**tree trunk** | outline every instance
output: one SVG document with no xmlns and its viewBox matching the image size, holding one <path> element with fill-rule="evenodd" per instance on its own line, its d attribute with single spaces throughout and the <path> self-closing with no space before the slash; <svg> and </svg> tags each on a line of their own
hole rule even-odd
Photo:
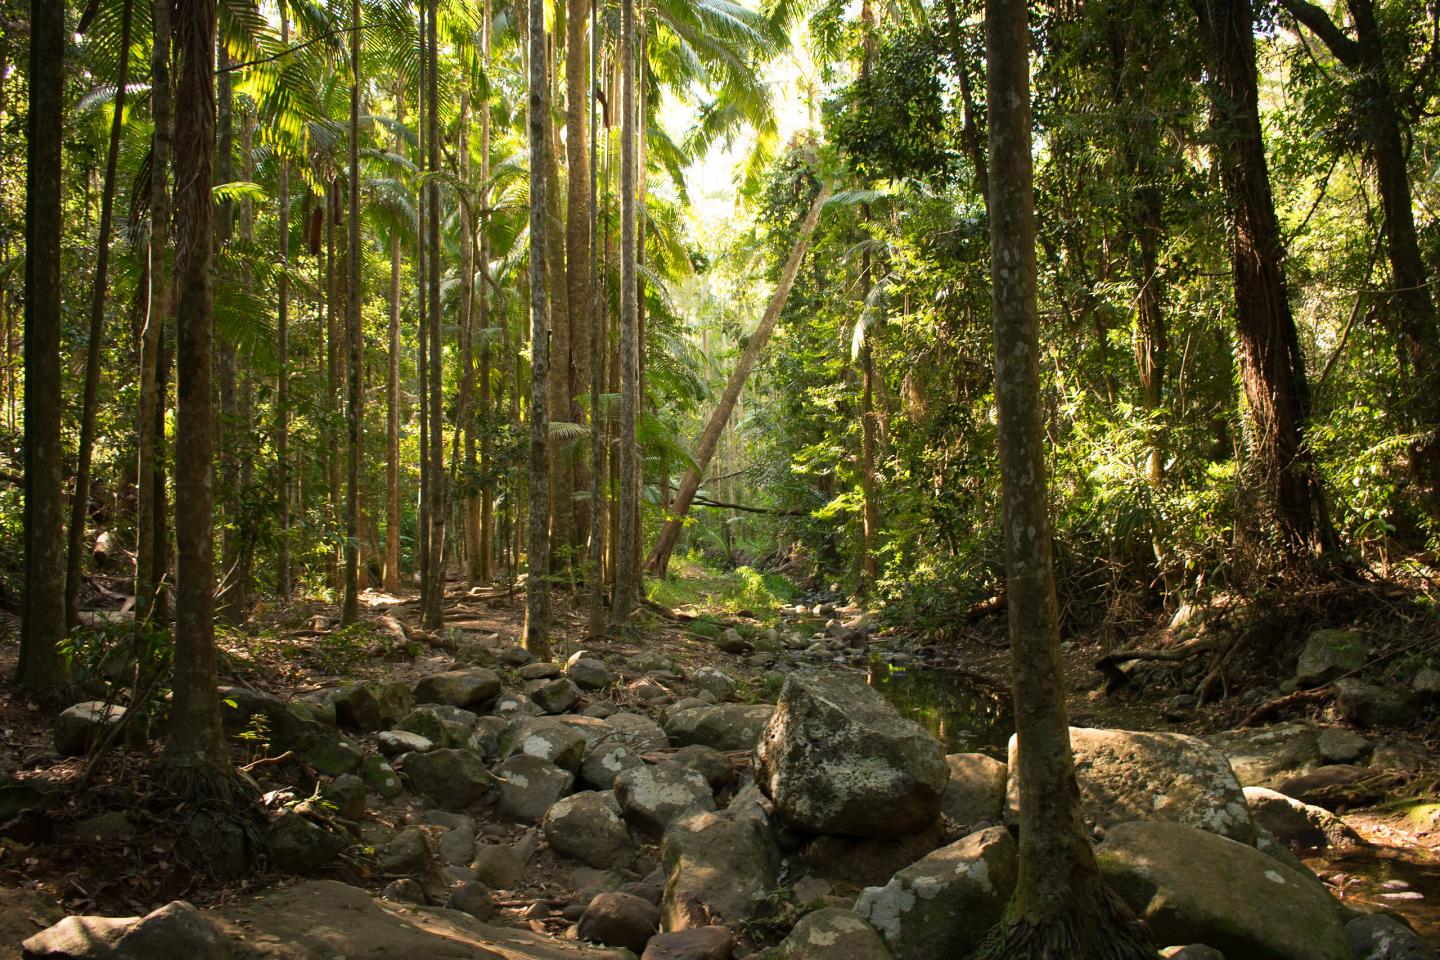
<svg viewBox="0 0 1440 960">
<path fill-rule="evenodd" d="M 157 410 L 163 415 L 163 397 L 160 389 L 159 358 L 164 329 L 172 312 L 172 285 L 169 259 L 171 209 L 168 177 L 171 153 L 170 22 L 172 3 L 167 0 L 152 0 L 151 11 L 154 36 L 151 70 L 151 108 L 154 127 L 150 176 L 150 232 L 149 236 L 150 302 L 141 338 L 140 400 L 137 426 L 138 464 L 136 568 L 136 617 L 141 623 L 151 619 L 164 575 L 163 558 L 157 555 L 156 527 L 165 523 L 164 513 L 157 515 L 155 489 L 164 485 L 164 470 L 157 451 Z"/>
<path fill-rule="evenodd" d="M 1249 0 L 1193 0 L 1206 46 L 1211 83 L 1212 123 L 1219 136 L 1215 151 L 1229 212 L 1240 370 L 1253 429 L 1254 455 L 1271 543 L 1289 560 L 1332 548 L 1335 539 L 1304 437 L 1310 402 L 1304 364 L 1282 270 L 1284 253 L 1270 187 L 1260 125 L 1252 14 Z"/>
<path fill-rule="evenodd" d="M 759 324 L 750 338 L 720 398 L 696 444 L 695 467 L 686 471 L 674 499 L 670 515 L 646 560 L 646 567 L 654 576 L 664 576 L 687 513 L 736 403 L 744 383 L 772 333 L 793 285 L 824 205 L 831 195 L 831 187 L 824 183 L 812 202 L 787 259 L 776 287 Z"/>
<path fill-rule="evenodd" d="M 531 165 L 529 208 L 530 223 L 529 300 L 531 343 L 531 371 L 529 453 L 529 492 L 528 567 L 524 644 L 538 659 L 548 659 L 550 652 L 549 520 L 547 506 L 550 501 L 548 423 L 549 332 L 546 234 L 548 230 L 545 167 L 548 150 L 546 140 L 549 125 L 546 74 L 546 49 L 543 0 L 529 0 L 528 11 L 528 142 Z"/>
<path fill-rule="evenodd" d="M 222 335 L 215 342 L 220 408 L 220 416 L 214 420 L 215 443 L 219 454 L 220 474 L 216 505 L 221 524 L 221 562 L 216 602 L 217 614 L 227 622 L 238 623 L 244 619 L 243 600 L 236 575 L 239 567 L 240 520 L 238 513 L 242 500 L 239 481 L 240 463 L 237 447 L 239 442 L 238 363 L 236 345 Z M 218 184 L 234 181 L 233 115 L 234 104 L 232 71 L 222 69 L 217 76 L 217 131 L 215 180 Z M 215 227 L 217 251 L 223 250 L 232 240 L 234 220 L 234 202 L 227 199 L 219 202 Z M 230 57 L 221 49 L 220 64 L 230 64 Z"/>
<path fill-rule="evenodd" d="M 133 15 L 133 0 L 123 0 L 121 40 L 116 96 L 108 146 L 102 193 L 96 265 L 91 302 L 79 446 L 68 536 L 66 573 L 64 588 L 66 629 L 73 629 L 78 623 L 78 593 L 81 576 L 85 529 L 89 511 L 90 479 L 96 428 L 96 413 L 104 340 L 104 317 L 116 175 L 123 126 Z"/>
<path fill-rule="evenodd" d="M 586 360 L 589 397 L 590 432 L 589 523 L 588 575 L 590 579 L 589 635 L 598 637 L 604 629 L 605 597 L 603 563 L 603 534 L 602 487 L 605 459 L 600 411 L 600 393 L 604 375 L 604 300 L 599 281 L 599 271 L 596 254 L 599 223 L 595 199 L 597 179 L 597 115 L 587 92 L 586 106 L 589 140 L 589 167 L 585 185 L 588 222 L 587 245 L 584 252 L 587 270 L 585 300 L 588 315 Z M 590 0 L 590 57 L 589 90 L 594 91 L 597 85 L 600 54 L 598 0 Z"/>
<path fill-rule="evenodd" d="M 563 216 L 558 164 L 559 133 L 556 126 L 547 131 L 548 150 L 545 157 L 547 216 L 546 242 L 547 274 L 550 285 L 549 418 L 551 423 L 571 421 L 571 311 L 569 306 L 565 254 L 567 231 Z M 570 547 L 574 541 L 572 459 L 559 439 L 552 437 L 550 443 L 551 566 L 569 567 L 572 559 Z M 552 103 L 557 95 L 558 67 L 554 60 L 555 44 L 547 43 L 547 91 Z M 556 10 L 563 15 L 563 2 Z"/>
<path fill-rule="evenodd" d="M 456 429 L 463 431 L 464 447 L 463 461 L 467 471 L 462 521 L 467 585 L 474 587 L 481 582 L 480 499 L 471 482 L 476 465 L 476 439 L 474 401 L 476 378 L 474 355 L 474 326 L 476 290 L 475 277 L 476 268 L 475 205 L 462 203 L 459 210 L 461 266 L 461 320 L 460 339 L 461 369 L 459 407 L 461 419 Z M 468 191 L 470 183 L 470 150 L 469 129 L 471 121 L 469 89 L 462 92 L 457 150 L 459 182 Z"/>
<path fill-rule="evenodd" d="M 289 228 L 289 161 L 282 156 L 279 160 L 279 195 L 278 199 L 280 274 L 277 281 L 277 374 L 275 415 L 276 427 L 275 438 L 277 466 L 277 519 L 279 530 L 277 549 L 277 586 L 280 599 L 288 602 L 291 590 L 290 545 L 289 406 L 288 382 L 289 378 L 289 288 L 288 281 L 290 245 Z M 281 47 L 288 47 L 290 37 L 287 11 L 281 7 Z M 155 0 L 160 5 L 165 0 Z"/>
<path fill-rule="evenodd" d="M 621 62 L 622 74 L 620 205 L 621 209 L 620 292 L 620 417 L 618 443 L 619 507 L 612 618 L 614 626 L 624 626 L 638 600 L 640 572 L 628 561 L 634 551 L 640 505 L 633 494 L 631 480 L 637 470 L 638 455 L 636 433 L 638 406 L 639 331 L 637 213 L 637 126 L 642 122 L 637 107 L 637 29 L 635 0 L 622 0 Z"/>
<path fill-rule="evenodd" d="M 349 235 L 347 265 L 347 337 L 349 356 L 348 368 L 346 514 L 346 538 L 344 550 L 344 590 L 341 621 L 344 626 L 358 621 L 360 510 L 360 461 L 362 454 L 362 373 L 360 261 L 360 185 L 359 152 L 361 17 L 359 0 L 351 0 L 350 58 L 351 77 L 348 156 L 349 184 Z"/>
<path fill-rule="evenodd" d="M 478 580 L 488 582 L 492 576 L 491 563 L 493 552 L 494 519 L 493 514 L 494 491 L 490 476 L 490 441 L 492 424 L 499 419 L 491 405 L 491 351 L 488 331 L 490 326 L 488 279 L 489 250 L 488 223 L 491 134 L 491 106 L 488 94 L 481 100 L 481 142 L 480 245 L 479 325 L 482 337 L 478 393 L 479 417 L 484 426 L 480 442 L 480 471 L 482 479 L 479 495 L 479 555 Z M 482 65 L 487 74 L 490 69 L 490 43 L 492 24 L 491 0 L 484 0 L 482 8 Z"/>
<path fill-rule="evenodd" d="M 566 235 L 567 301 L 571 321 L 568 419 L 580 425 L 585 422 L 579 398 L 589 389 L 593 349 L 591 341 L 591 224 L 593 217 L 588 150 L 588 53 L 586 45 L 589 0 L 567 0 L 566 85 L 566 169 L 568 178 Z M 585 545 L 589 528 L 590 503 L 572 497 L 570 512 L 573 524 L 572 543 L 577 547 Z M 583 459 L 575 457 L 570 474 L 574 493 L 587 489 L 589 480 Z"/>
<path fill-rule="evenodd" d="M 416 199 L 417 354 L 416 363 L 419 416 L 419 469 L 417 551 L 416 562 L 420 586 L 420 604 L 422 619 L 429 606 L 429 593 L 433 587 L 430 561 L 431 509 L 428 382 L 429 371 L 428 344 L 428 233 L 427 186 L 422 186 Z M 419 38 L 421 53 L 417 86 L 416 165 L 417 175 L 423 176 L 427 169 L 426 131 L 430 116 L 428 105 L 428 63 L 426 23 L 428 16 L 428 3 L 417 2 Z"/>
<path fill-rule="evenodd" d="M 386 490 L 386 531 L 382 586 L 385 591 L 392 594 L 399 590 L 400 538 L 401 511 L 399 486 L 400 380 L 400 350 L 402 255 L 399 230 L 392 233 L 390 243 L 391 270 L 389 316 L 387 377 Z M 403 123 L 403 92 L 397 92 L 397 123 Z M 398 133 L 395 146 L 397 153 L 404 149 Z"/>
<path fill-rule="evenodd" d="M 60 646 L 65 637 L 65 566 L 62 480 L 60 335 L 61 329 L 62 144 L 64 129 L 64 54 L 67 41 L 64 4 L 50 0 L 32 0 L 30 7 L 25 233 L 24 404 L 24 585 L 18 677 L 21 686 L 34 695 L 59 699 L 69 682 Z"/>
<path fill-rule="evenodd" d="M 211 196 L 216 114 L 213 64 L 216 16 L 216 0 L 179 0 L 175 23 L 181 63 L 176 92 L 177 112 L 175 134 L 177 320 L 178 324 L 177 364 L 176 531 L 179 556 L 172 693 L 165 756 L 171 786 L 184 797 L 223 796 L 231 775 L 218 695 L 214 636 L 213 503 L 211 464 L 213 447 L 212 342 L 213 201 Z"/>
<path fill-rule="evenodd" d="M 1017 737 L 1021 821 L 1019 879 L 1008 914 L 1003 958 L 1153 958 L 1139 925 L 1114 913 L 1079 815 L 1079 795 L 1071 752 L 1052 565 L 1040 379 L 1029 71 L 1029 35 L 1025 0 L 989 0 L 987 7 L 987 102 L 991 104 L 989 164 L 992 295 L 999 452 L 1006 546 L 1006 586 Z"/>
<path fill-rule="evenodd" d="M 442 628 L 445 569 L 445 535 L 446 521 L 442 391 L 443 383 L 442 363 L 440 203 L 438 182 L 431 181 L 428 187 L 426 224 L 430 262 L 427 278 L 429 336 L 428 349 L 429 381 L 428 385 L 430 485 L 430 536 L 429 557 L 431 586 L 422 615 L 422 625 L 429 630 L 438 631 Z M 429 120 L 426 136 L 427 166 L 431 171 L 439 171 L 439 128 L 437 0 L 428 0 L 427 33 L 428 68 L 426 78 L 427 116 Z"/>
</svg>

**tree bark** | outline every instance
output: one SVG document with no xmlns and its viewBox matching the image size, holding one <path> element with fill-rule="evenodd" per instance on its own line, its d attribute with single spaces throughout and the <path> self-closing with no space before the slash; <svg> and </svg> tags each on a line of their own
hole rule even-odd
<svg viewBox="0 0 1440 960">
<path fill-rule="evenodd" d="M 481 137 L 480 250 L 479 323 L 482 339 L 479 365 L 478 414 L 483 427 L 480 442 L 480 470 L 482 479 L 479 497 L 479 555 L 478 580 L 488 582 L 492 575 L 491 563 L 493 552 L 494 519 L 493 514 L 494 490 L 490 475 L 492 425 L 499 419 L 491 404 L 492 358 L 488 331 L 490 326 L 488 279 L 489 252 L 488 219 L 491 135 L 491 108 L 488 93 L 481 101 Z M 491 0 L 484 0 L 482 8 L 482 65 L 487 74 L 490 69 L 490 48 L 492 24 Z"/>
<path fill-rule="evenodd" d="M 349 47 L 351 74 L 348 156 L 349 184 L 349 235 L 347 265 L 347 336 L 349 356 L 348 365 L 346 523 L 346 538 L 344 550 L 344 590 L 341 621 L 344 626 L 358 621 L 360 510 L 360 467 L 362 436 L 362 378 L 360 243 L 360 177 L 359 158 L 361 61 L 361 15 L 360 0 L 352 0 L 350 10 L 351 27 Z"/>
<path fill-rule="evenodd" d="M 241 502 L 239 442 L 238 361 L 236 345 L 222 335 L 215 342 L 220 412 L 213 425 L 220 468 L 216 508 L 221 524 L 221 560 L 216 608 L 219 616 L 227 622 L 238 623 L 244 619 L 244 596 L 236 575 L 239 567 L 240 543 L 240 520 L 238 513 Z M 217 74 L 217 132 L 215 178 L 216 183 L 228 183 L 234 180 L 233 114 L 234 110 L 233 71 L 223 70 Z M 226 198 L 218 204 L 215 243 L 217 251 L 223 250 L 232 240 L 234 221 L 234 202 Z M 219 62 L 227 65 L 231 60 L 222 47 Z"/>
<path fill-rule="evenodd" d="M 426 224 L 430 262 L 428 274 L 429 371 L 428 398 L 429 409 L 430 511 L 430 538 L 429 557 L 431 586 L 422 615 L 422 625 L 427 629 L 437 631 L 443 626 L 443 604 L 445 575 L 446 481 L 444 469 L 443 384 L 442 363 L 440 205 L 439 184 L 432 180 L 428 187 Z M 426 98 L 429 123 L 426 136 L 427 166 L 432 171 L 440 170 L 439 125 L 437 0 L 428 0 L 427 35 L 428 65 Z"/>
<path fill-rule="evenodd" d="M 549 349 L 548 315 L 546 175 L 548 114 L 543 0 L 528 0 L 528 142 L 531 168 L 529 205 L 530 227 L 529 268 L 529 304 L 531 343 L 530 425 L 529 434 L 529 492 L 530 512 L 527 553 L 528 572 L 523 645 L 539 659 L 548 659 L 550 653 L 549 512 L 550 493 L 548 427 Z"/>
<path fill-rule="evenodd" d="M 18 678 L 23 689 L 45 698 L 61 698 L 69 681 L 60 646 L 65 637 L 65 568 L 62 482 L 60 333 L 61 329 L 62 144 L 64 129 L 64 59 L 66 31 L 64 4 L 53 0 L 32 0 L 30 7 L 25 234 L 26 239 L 24 341 L 24 546 L 25 568 Z"/>
<path fill-rule="evenodd" d="M 635 0 L 622 0 L 621 44 L 622 88 L 620 203 L 621 208 L 620 293 L 620 417 L 618 443 L 619 505 L 618 536 L 614 578 L 612 625 L 625 626 L 641 589 L 640 572 L 628 561 L 635 549 L 640 507 L 631 480 L 638 468 L 636 429 L 638 414 L 639 331 L 637 213 L 637 126 L 642 122 L 637 107 L 637 29 Z"/>
<path fill-rule="evenodd" d="M 772 333 L 787 299 L 818 223 L 822 208 L 831 195 L 831 185 L 823 184 L 812 202 L 787 259 L 776 287 L 758 326 L 752 334 L 720 398 L 696 444 L 695 467 L 686 471 L 675 496 L 669 516 L 646 560 L 645 566 L 654 575 L 663 577 L 683 526 L 685 517 L 736 403 L 745 381 Z"/>
<path fill-rule="evenodd" d="M 89 511 L 89 497 L 102 355 L 104 351 L 104 319 L 116 177 L 123 125 L 133 17 L 133 0 L 124 0 L 122 7 L 121 50 L 118 67 L 117 89 L 103 181 L 95 273 L 90 310 L 89 335 L 86 354 L 80 437 L 68 535 L 66 573 L 64 584 L 66 629 L 73 629 L 78 623 L 78 592 L 81 576 L 85 529 Z"/>
<path fill-rule="evenodd" d="M 289 161 L 282 155 L 279 159 L 279 192 L 278 201 L 280 274 L 277 281 L 277 373 L 275 416 L 276 425 L 275 436 L 277 467 L 277 520 L 279 528 L 279 541 L 277 545 L 277 590 L 282 601 L 289 601 L 291 591 L 290 532 L 289 394 L 289 275 L 290 240 L 289 233 Z M 280 10 L 282 47 L 289 47 L 290 31 L 287 11 L 283 6 Z M 157 4 L 163 4 L 166 0 L 156 0 Z"/>
<path fill-rule="evenodd" d="M 391 234 L 390 245 L 391 262 L 386 399 L 386 531 L 382 577 L 382 589 L 392 594 L 399 590 L 400 536 L 401 513 L 399 483 L 400 395 L 400 353 L 402 254 L 400 233 L 397 229 Z M 403 123 L 404 110 L 403 90 L 397 90 L 396 123 Z M 398 154 L 403 149 L 401 138 L 397 132 L 395 147 Z"/>
<path fill-rule="evenodd" d="M 465 202 L 460 205 L 461 299 L 461 319 L 460 340 L 461 368 L 459 406 L 461 421 L 456 428 L 463 431 L 464 447 L 463 461 L 467 471 L 462 521 L 467 585 L 474 586 L 481 582 L 480 499 L 471 482 L 476 465 L 476 418 L 473 406 L 476 386 L 474 331 L 476 288 L 476 203 Z M 471 119 L 469 89 L 462 93 L 457 149 L 459 181 L 467 191 L 470 185 L 470 148 L 469 131 Z"/>
<path fill-rule="evenodd" d="M 580 425 L 586 421 L 579 399 L 590 388 L 593 350 L 590 321 L 594 308 L 591 300 L 591 225 L 593 218 L 589 149 L 587 76 L 590 51 L 586 47 L 589 0 L 567 0 L 566 85 L 566 169 L 568 178 L 566 235 L 567 301 L 571 321 L 568 419 Z M 571 497 L 572 544 L 583 547 L 589 537 L 591 502 Z M 590 479 L 583 459 L 575 458 L 570 473 L 574 493 L 587 489 Z"/>
<path fill-rule="evenodd" d="M 1079 795 L 1071 751 L 1052 564 L 1040 378 L 1030 100 L 1028 15 L 1025 0 L 989 0 L 987 7 L 987 102 L 991 104 L 989 154 L 991 269 L 998 438 L 1006 549 L 1007 602 L 1016 722 L 1021 819 L 1019 880 L 1006 919 L 1005 958 L 1153 958 L 1155 949 L 1145 945 L 1142 928 L 1111 913 L 1111 904 L 1079 815 Z"/>
</svg>

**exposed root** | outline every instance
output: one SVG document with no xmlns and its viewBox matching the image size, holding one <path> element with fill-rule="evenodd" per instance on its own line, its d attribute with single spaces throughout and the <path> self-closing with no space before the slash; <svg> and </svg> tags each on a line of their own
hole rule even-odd
<svg viewBox="0 0 1440 960">
<path fill-rule="evenodd" d="M 1002 921 L 970 956 L 969 960 L 1154 960 L 1156 951 L 1146 927 L 1113 892 L 1105 888 L 1105 906 L 1098 910 L 1077 908 L 1040 923 L 1023 919 Z"/>
<path fill-rule="evenodd" d="M 1094 663 L 1094 668 L 1107 677 L 1106 694 L 1111 693 L 1126 685 L 1130 678 L 1121 668 L 1126 663 L 1134 661 L 1156 661 L 1174 664 L 1182 663 L 1215 648 L 1215 639 L 1209 635 L 1190 640 L 1175 647 L 1157 650 L 1139 649 L 1126 649 L 1105 655 Z"/>
<path fill-rule="evenodd" d="M 223 879 L 233 879 L 259 866 L 264 860 L 266 820 L 260 804 L 260 791 L 252 779 L 235 769 L 184 759 L 166 758 L 157 769 L 157 781 L 180 822 L 176 851 L 195 868 Z"/>
</svg>

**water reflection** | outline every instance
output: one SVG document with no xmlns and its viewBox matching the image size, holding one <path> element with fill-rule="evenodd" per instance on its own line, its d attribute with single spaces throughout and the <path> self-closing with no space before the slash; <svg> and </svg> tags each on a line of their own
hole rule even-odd
<svg viewBox="0 0 1440 960">
<path fill-rule="evenodd" d="M 867 681 L 903 714 L 931 732 L 953 752 L 980 752 L 1003 760 L 1009 738 L 1014 728 L 1009 694 L 1001 688 L 969 675 L 930 667 L 892 664 L 877 658 L 870 658 Z"/>
<path fill-rule="evenodd" d="M 1383 910 L 1401 914 L 1416 931 L 1434 943 L 1440 942 L 1440 863 L 1421 849 L 1374 845 L 1341 849 L 1327 857 L 1310 857 L 1305 862 L 1315 871 L 1328 874 L 1338 887 L 1342 899 L 1367 910 Z"/>
</svg>

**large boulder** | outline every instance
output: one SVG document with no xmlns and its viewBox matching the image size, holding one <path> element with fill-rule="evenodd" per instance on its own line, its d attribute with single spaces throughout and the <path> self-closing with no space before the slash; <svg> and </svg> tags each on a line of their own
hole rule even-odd
<svg viewBox="0 0 1440 960">
<path fill-rule="evenodd" d="M 555 718 L 542 718 L 522 717 L 513 721 L 499 738 L 499 756 L 506 757 L 523 754 L 540 758 L 572 772 L 578 772 L 586 746 L 586 737 L 582 731 Z"/>
<path fill-rule="evenodd" d="M 1158 820 L 1185 824 L 1245 843 L 1254 843 L 1254 828 L 1242 790 L 1225 756 L 1201 740 L 1181 734 L 1071 727 L 1071 742 L 1082 800 L 1081 814 L 1088 827 L 1099 836 L 1117 824 L 1139 820 Z M 1019 795 L 1018 778 L 1011 778 L 1007 798 L 1007 819 L 1018 823 Z M 1010 768 L 1017 764 L 1017 739 L 1010 738 Z"/>
<path fill-rule="evenodd" d="M 951 774 L 942 795 L 942 812 L 958 827 L 965 829 L 982 823 L 991 824 L 1001 821 L 1005 804 L 1008 768 L 1006 764 L 980 753 L 950 754 L 945 758 Z"/>
<path fill-rule="evenodd" d="M 580 688 L 570 679 L 561 677 L 550 681 L 529 692 L 532 699 L 546 714 L 562 714 L 567 712 L 578 703 L 582 695 Z"/>
<path fill-rule="evenodd" d="M 501 681 L 494 671 L 476 667 L 427 675 L 419 680 L 414 687 L 414 700 L 420 703 L 439 703 L 462 708 L 482 705 L 495 699 L 501 691 Z"/>
<path fill-rule="evenodd" d="M 27 960 L 181 960 L 227 960 L 231 956 L 230 943 L 201 912 L 187 902 L 173 901 L 140 918 L 115 918 L 72 916 L 24 941 L 21 947 Z"/>
<path fill-rule="evenodd" d="M 357 771 L 365 761 L 365 754 L 355 743 L 340 735 L 333 726 L 303 715 L 291 703 L 272 718 L 271 745 L 275 751 L 288 751 L 323 774 L 334 776 Z"/>
<path fill-rule="evenodd" d="M 1322 765 L 1319 729 L 1305 723 L 1283 723 L 1264 727 L 1227 731 L 1207 737 L 1206 741 L 1221 751 L 1229 760 L 1232 769 L 1242 786 L 1262 786 L 1276 789 L 1285 781 L 1310 772 Z"/>
<path fill-rule="evenodd" d="M 334 693 L 331 698 L 335 708 L 337 722 L 340 726 L 353 728 L 369 732 L 387 729 L 392 726 L 409 712 L 412 704 L 412 693 L 408 686 L 396 681 L 357 684 L 342 688 Z"/>
<path fill-rule="evenodd" d="M 1364 667 L 1369 656 L 1363 639 L 1357 631 L 1338 629 L 1325 629 L 1316 631 L 1310 635 L 1301 651 L 1296 668 L 1295 679 L 1299 686 L 1311 687 L 1330 682 Z"/>
<path fill-rule="evenodd" d="M 1412 930 L 1388 914 L 1377 913 L 1358 917 L 1349 921 L 1345 927 L 1345 935 L 1353 954 L 1354 960 L 1440 960 L 1440 952 Z"/>
<path fill-rule="evenodd" d="M 54 749 L 63 756 L 84 756 L 110 727 L 118 723 L 125 717 L 126 709 L 118 704 L 107 704 L 102 701 L 89 701 L 73 705 L 61 712 L 56 721 L 53 733 Z"/>
<path fill-rule="evenodd" d="M 461 747 L 466 745 L 480 718 L 475 712 L 442 703 L 423 703 L 407 713 L 395 725 L 396 730 L 421 735 L 438 747 Z"/>
<path fill-rule="evenodd" d="M 406 754 L 399 759 L 400 767 L 414 790 L 444 809 L 458 811 L 463 810 L 490 792 L 496 782 L 478 756 L 468 750 L 443 749 L 426 752 Z"/>
<path fill-rule="evenodd" d="M 541 758 L 525 754 L 518 754 L 503 761 L 492 769 L 499 784 L 499 811 L 503 816 L 523 823 L 538 823 L 550 807 L 573 788 L 574 777 L 572 773 Z"/>
<path fill-rule="evenodd" d="M 861 836 L 888 836 L 921 830 L 937 818 L 949 773 L 943 746 L 915 723 L 904 718 L 860 677 L 836 673 L 809 675 L 792 674 L 785 683 L 776 708 L 755 749 L 755 778 L 783 819 L 810 833 Z"/>
<path fill-rule="evenodd" d="M 615 777 L 614 790 L 626 820 L 640 830 L 655 836 L 661 836 L 669 825 L 678 819 L 700 811 L 714 811 L 715 805 L 710 787 L 703 775 L 669 760 L 658 764 L 635 767 Z"/>
<path fill-rule="evenodd" d="M 1250 846 L 1202 830 L 1171 822 L 1130 822 L 1112 827 L 1096 854 L 1106 881 L 1150 928 L 1159 943 L 1205 942 L 1228 956 L 1253 960 L 1351 960 L 1338 905 L 1321 883 Z"/>
<path fill-rule="evenodd" d="M 1336 708 L 1343 719 L 1361 728 L 1406 724 L 1415 716 L 1415 705 L 1410 691 L 1402 687 L 1379 686 L 1351 677 L 1335 680 L 1333 686 Z"/>
<path fill-rule="evenodd" d="M 1018 877 L 1018 856 L 1015 842 L 1005 828 L 996 826 L 974 833 L 934 852 L 896 873 L 884 887 L 867 887 L 856 900 L 854 912 L 876 929 L 896 957 L 912 960 L 948 960 L 969 955 L 1002 917 Z"/>
<path fill-rule="evenodd" d="M 874 929 L 852 911 L 836 907 L 830 907 L 808 913 L 799 921 L 779 947 L 780 960 L 892 960 L 891 954 L 884 942 Z"/>
<path fill-rule="evenodd" d="M 339 857 L 348 845 L 344 838 L 312 821 L 294 810 L 283 810 L 272 820 L 267 829 L 266 844 L 272 865 L 283 872 L 307 874 L 328 866 Z"/>
<path fill-rule="evenodd" d="M 628 949 L 638 954 L 659 928 L 660 909 L 653 903 L 632 894 L 615 891 L 597 894 L 586 907 L 579 920 L 577 934 L 580 939 Z"/>
<path fill-rule="evenodd" d="M 625 825 L 620 819 L 618 806 L 612 792 L 586 791 L 562 799 L 552 805 L 543 817 L 542 829 L 551 849 L 561 855 L 584 863 L 598 869 L 628 869 L 635 859 L 636 848 Z"/>
<path fill-rule="evenodd" d="M 660 858 L 667 879 L 662 901 L 662 926 L 667 931 L 676 931 L 718 923 L 734 924 L 758 916 L 768 895 L 778 885 L 779 855 L 768 829 L 756 819 L 732 818 L 723 813 L 702 812 L 678 821 L 665 833 Z"/>
<path fill-rule="evenodd" d="M 624 743 L 606 739 L 587 747 L 583 756 L 579 774 L 582 782 L 596 790 L 609 790 L 613 788 L 615 778 L 627 770 L 641 766 L 645 763 L 637 750 Z"/>
<path fill-rule="evenodd" d="M 1332 846 L 1347 846 L 1361 843 L 1361 838 L 1342 819 L 1324 808 L 1302 802 L 1286 795 L 1263 787 L 1245 787 L 1244 794 L 1256 826 L 1267 831 L 1283 844 L 1290 848 L 1323 849 Z"/>
<path fill-rule="evenodd" d="M 699 744 L 723 751 L 748 750 L 754 747 L 775 709 L 768 705 L 723 704 L 700 706 L 672 713 L 667 719 L 664 730 L 673 745 L 680 746 Z M 613 716 L 606 722 L 614 722 Z"/>
</svg>

